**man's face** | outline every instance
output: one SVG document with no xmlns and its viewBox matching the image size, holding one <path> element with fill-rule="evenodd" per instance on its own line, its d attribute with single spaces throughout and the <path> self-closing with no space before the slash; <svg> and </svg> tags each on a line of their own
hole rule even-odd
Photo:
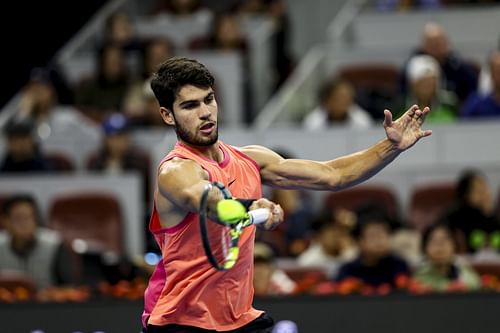
<svg viewBox="0 0 500 333">
<path fill-rule="evenodd" d="M 430 237 L 425 250 L 426 254 L 433 263 L 442 265 L 443 264 L 449 264 L 452 260 L 454 253 L 454 248 L 453 241 L 450 234 L 444 228 L 440 228 L 433 231 Z"/>
<path fill-rule="evenodd" d="M 190 85 L 186 85 L 180 89 L 175 99 L 172 111 L 162 112 L 162 116 L 167 124 L 174 126 L 177 135 L 180 140 L 190 145 L 197 146 L 210 146 L 217 142 L 218 136 L 217 116 L 218 110 L 213 88 L 200 88 Z"/>
<path fill-rule="evenodd" d="M 364 229 L 361 234 L 360 241 L 360 249 L 363 254 L 369 256 L 373 258 L 382 258 L 389 253 L 390 249 L 390 236 L 388 228 L 385 224 L 381 223 L 369 223 Z"/>
<path fill-rule="evenodd" d="M 34 208 L 30 203 L 26 202 L 19 202 L 12 207 L 8 215 L 5 220 L 5 226 L 7 231 L 8 231 L 15 241 L 21 244 L 27 244 L 31 242 L 35 237 L 36 225 L 36 216 Z"/>
</svg>

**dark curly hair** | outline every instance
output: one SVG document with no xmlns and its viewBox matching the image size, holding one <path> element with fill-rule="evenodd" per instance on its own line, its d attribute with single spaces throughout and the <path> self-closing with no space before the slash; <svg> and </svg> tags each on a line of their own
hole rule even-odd
<svg viewBox="0 0 500 333">
<path fill-rule="evenodd" d="M 206 88 L 213 87 L 214 83 L 214 78 L 207 68 L 202 64 L 195 60 L 184 57 L 174 57 L 169 59 L 160 65 L 156 73 L 154 73 L 151 82 L 151 87 L 160 105 L 172 111 L 176 95 L 183 86 L 188 85 L 192 85 L 201 88 Z"/>
</svg>

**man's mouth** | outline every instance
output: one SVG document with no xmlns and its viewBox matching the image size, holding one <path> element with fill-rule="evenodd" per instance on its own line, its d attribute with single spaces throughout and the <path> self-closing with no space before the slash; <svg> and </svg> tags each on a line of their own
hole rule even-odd
<svg viewBox="0 0 500 333">
<path fill-rule="evenodd" d="M 211 122 L 205 124 L 200 127 L 200 131 L 206 134 L 210 134 L 213 131 L 215 127 L 215 123 Z"/>
</svg>

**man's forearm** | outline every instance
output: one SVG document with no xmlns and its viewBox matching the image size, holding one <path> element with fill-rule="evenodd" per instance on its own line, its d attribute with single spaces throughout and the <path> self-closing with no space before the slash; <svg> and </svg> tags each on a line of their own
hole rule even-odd
<svg viewBox="0 0 500 333">
<path fill-rule="evenodd" d="M 393 146 L 393 144 L 387 139 L 385 139 L 365 150 L 327 162 L 328 166 L 339 172 L 338 182 L 336 188 L 337 189 L 343 189 L 360 183 L 370 178 L 376 174 L 395 159 L 402 151 Z"/>
</svg>

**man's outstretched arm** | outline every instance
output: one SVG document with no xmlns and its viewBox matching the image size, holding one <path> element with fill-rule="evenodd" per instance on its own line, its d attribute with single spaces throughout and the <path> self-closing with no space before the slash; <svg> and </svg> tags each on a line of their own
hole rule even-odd
<svg viewBox="0 0 500 333">
<path fill-rule="evenodd" d="M 430 130 L 422 130 L 421 127 L 429 110 L 426 106 L 422 111 L 416 106 L 412 106 L 404 115 L 394 122 L 390 111 L 385 110 L 384 126 L 386 133 L 386 138 L 365 150 L 324 162 L 295 159 L 285 159 L 268 149 L 258 146 L 249 146 L 241 149 L 256 160 L 260 166 L 262 179 L 265 184 L 285 188 L 297 188 L 317 190 L 328 190 L 333 191 L 343 189 L 360 183 L 368 179 L 377 173 L 395 159 L 399 154 L 412 146 L 421 138 L 433 134 Z"/>
</svg>

